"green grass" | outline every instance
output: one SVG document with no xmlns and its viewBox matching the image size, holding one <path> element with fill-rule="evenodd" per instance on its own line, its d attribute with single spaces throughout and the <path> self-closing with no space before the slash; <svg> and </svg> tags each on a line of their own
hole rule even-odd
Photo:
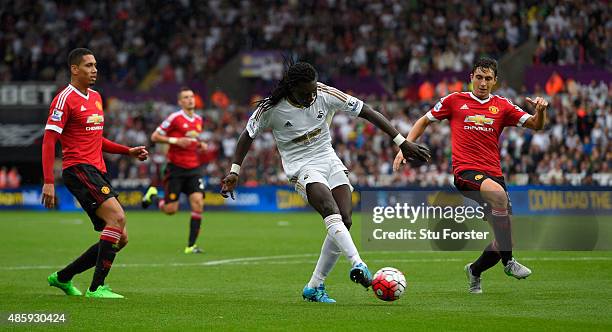
<svg viewBox="0 0 612 332">
<path fill-rule="evenodd" d="M 63 325 L 17 326 L 1 322 L 0 328 L 34 329 L 119 330 L 380 330 L 612 330 L 612 252 L 518 252 L 517 257 L 535 271 L 529 279 L 519 281 L 505 276 L 498 265 L 484 275 L 482 296 L 467 294 L 463 265 L 477 256 L 478 252 L 361 252 L 372 271 L 384 266 L 394 266 L 405 272 L 408 282 L 408 291 L 398 302 L 384 303 L 348 279 L 348 264 L 343 258 L 327 280 L 328 291 L 339 303 L 332 305 L 302 302 L 301 290 L 312 272 L 324 235 L 322 220 L 313 214 L 206 213 L 200 243 L 206 253 L 202 255 L 182 254 L 187 236 L 188 214 L 184 212 L 170 217 L 152 212 L 128 212 L 130 244 L 118 255 L 107 282 L 116 291 L 126 296 L 126 300 L 95 300 L 63 296 L 59 290 L 47 286 L 46 277 L 78 255 L 98 238 L 84 213 L 0 212 L 0 219 L 0 311 L 5 319 L 9 312 L 63 312 L 68 314 L 69 322 Z M 75 283 L 83 292 L 90 282 L 92 270 L 75 278 Z M 359 242 L 359 215 L 355 215 L 353 238 Z"/>
</svg>

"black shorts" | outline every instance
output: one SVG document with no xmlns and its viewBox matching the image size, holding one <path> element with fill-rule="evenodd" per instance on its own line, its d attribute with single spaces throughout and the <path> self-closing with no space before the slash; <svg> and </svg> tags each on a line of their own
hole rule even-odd
<svg viewBox="0 0 612 332">
<path fill-rule="evenodd" d="M 64 184 L 77 200 L 88 215 L 96 231 L 102 231 L 106 225 L 105 221 L 96 215 L 96 211 L 101 204 L 108 199 L 113 197 L 117 197 L 118 195 L 111 186 L 109 178 L 94 166 L 87 164 L 77 164 L 63 170 L 62 175 Z"/>
<path fill-rule="evenodd" d="M 165 196 L 164 198 L 165 202 L 176 202 L 179 198 L 179 194 L 182 193 L 189 195 L 196 192 L 200 192 L 204 195 L 204 185 L 202 181 L 202 172 L 201 167 L 198 167 L 190 169 L 183 168 L 169 163 L 165 170 L 163 181 Z"/>
<path fill-rule="evenodd" d="M 456 187 L 464 196 L 473 200 L 480 204 L 485 210 L 485 214 L 490 214 L 491 208 L 485 201 L 481 195 L 480 188 L 485 179 L 490 179 L 496 182 L 502 186 L 508 198 L 508 213 L 512 214 L 512 206 L 505 182 L 504 177 L 494 177 L 480 171 L 470 170 L 466 170 L 454 176 L 454 184 Z"/>
</svg>

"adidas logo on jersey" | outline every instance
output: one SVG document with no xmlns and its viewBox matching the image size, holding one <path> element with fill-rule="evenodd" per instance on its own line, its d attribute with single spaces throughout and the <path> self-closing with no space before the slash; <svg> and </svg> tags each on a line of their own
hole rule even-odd
<svg viewBox="0 0 612 332">
<path fill-rule="evenodd" d="M 289 121 L 287 121 L 284 126 L 284 127 L 289 128 L 287 127 L 292 127 L 293 126 L 291 122 Z"/>
<path fill-rule="evenodd" d="M 86 107 L 83 105 L 81 105 L 80 111 L 86 111 Z"/>
<path fill-rule="evenodd" d="M 467 105 L 468 104 L 463 104 L 463 106 L 459 109 L 464 110 L 468 110 L 469 109 Z"/>
</svg>

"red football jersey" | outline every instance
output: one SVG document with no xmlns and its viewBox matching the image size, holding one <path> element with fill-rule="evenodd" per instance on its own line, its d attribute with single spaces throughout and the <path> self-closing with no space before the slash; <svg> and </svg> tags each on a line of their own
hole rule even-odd
<svg viewBox="0 0 612 332">
<path fill-rule="evenodd" d="M 193 143 L 186 148 L 182 148 L 177 145 L 170 145 L 167 156 L 170 163 L 180 167 L 190 169 L 201 166 L 198 149 L 199 143 L 198 137 L 202 131 L 202 118 L 198 115 L 194 113 L 192 117 L 188 116 L 182 109 L 171 114 L 156 130 L 161 134 L 168 137 L 173 137 L 180 138 L 185 137 L 193 139 Z"/>
<path fill-rule="evenodd" d="M 59 132 L 63 156 L 63 169 L 80 163 L 92 165 L 105 174 L 106 168 L 103 158 L 102 150 L 104 121 L 104 115 L 101 94 L 89 88 L 86 96 L 73 86 L 69 84 L 66 88 L 56 95 L 51 104 L 45 129 Z"/>
<path fill-rule="evenodd" d="M 447 118 L 450 122 L 452 146 L 452 163 L 454 175 L 466 170 L 481 171 L 496 177 L 502 176 L 499 149 L 499 138 L 504 128 L 508 126 L 516 126 L 521 127 L 531 115 L 512 103 L 506 98 L 491 94 L 486 100 L 480 100 L 470 92 L 456 92 L 441 99 L 427 114 L 428 119 L 432 121 L 440 121 Z"/>
</svg>

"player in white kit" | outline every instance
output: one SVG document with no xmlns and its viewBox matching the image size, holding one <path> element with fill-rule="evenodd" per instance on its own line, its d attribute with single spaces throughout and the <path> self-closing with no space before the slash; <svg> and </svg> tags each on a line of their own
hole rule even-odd
<svg viewBox="0 0 612 332">
<path fill-rule="evenodd" d="M 344 254 L 348 259 L 352 267 L 349 273 L 351 280 L 368 288 L 371 284 L 372 276 L 366 265 L 360 257 L 349 232 L 352 222 L 351 186 L 347 175 L 348 171 L 336 154 L 332 147 L 329 126 L 335 111 L 343 111 L 352 116 L 366 119 L 391 136 L 404 155 L 412 159 L 426 161 L 430 158 L 429 151 L 426 147 L 405 140 L 383 115 L 373 109 L 362 101 L 317 81 L 317 73 L 313 66 L 305 62 L 298 62 L 289 66 L 283 78 L 269 96 L 258 103 L 258 107 L 249 120 L 245 131 L 240 135 L 229 174 L 223 180 L 222 193 L 224 197 L 232 196 L 237 183 L 241 165 L 255 137 L 265 129 L 271 129 L 282 160 L 284 171 L 297 190 L 323 218 L 327 231 L 320 256 L 310 281 L 304 288 L 302 296 L 306 300 L 316 302 L 336 302 L 328 296 L 323 282 L 336 263 L 340 254 Z"/>
</svg>

